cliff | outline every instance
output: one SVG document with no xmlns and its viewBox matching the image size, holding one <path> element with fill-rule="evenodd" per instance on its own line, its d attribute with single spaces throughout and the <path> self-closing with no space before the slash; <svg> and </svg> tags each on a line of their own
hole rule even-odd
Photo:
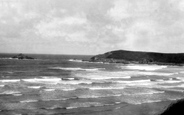
<svg viewBox="0 0 184 115">
<path fill-rule="evenodd" d="M 118 51 L 114 51 L 108 52 L 104 54 L 97 55 L 91 58 L 90 61 L 93 62 L 102 62 L 117 63 L 132 64 L 130 63 L 145 64 L 178 64 L 176 65 L 183 64 L 184 62 L 184 53 L 164 53 L 148 52 L 132 51 L 120 50 L 116 50 Z"/>
</svg>

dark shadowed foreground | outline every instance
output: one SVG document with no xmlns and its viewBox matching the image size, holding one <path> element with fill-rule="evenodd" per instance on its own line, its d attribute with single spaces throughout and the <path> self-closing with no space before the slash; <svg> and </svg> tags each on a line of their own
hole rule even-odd
<svg viewBox="0 0 184 115">
<path fill-rule="evenodd" d="M 159 115 L 184 115 L 184 100 L 181 100 L 177 101 L 178 102 L 172 104 L 161 114 Z"/>
</svg>

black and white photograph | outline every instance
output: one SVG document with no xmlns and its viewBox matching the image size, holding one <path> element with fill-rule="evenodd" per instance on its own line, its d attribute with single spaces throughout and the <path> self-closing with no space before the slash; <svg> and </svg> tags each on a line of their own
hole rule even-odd
<svg viewBox="0 0 184 115">
<path fill-rule="evenodd" d="M 0 0 L 0 115 L 184 115 L 184 0 Z"/>
</svg>

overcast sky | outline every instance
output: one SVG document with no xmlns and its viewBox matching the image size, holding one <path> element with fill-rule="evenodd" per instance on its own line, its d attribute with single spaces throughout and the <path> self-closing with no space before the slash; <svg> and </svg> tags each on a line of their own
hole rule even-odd
<svg viewBox="0 0 184 115">
<path fill-rule="evenodd" d="M 184 0 L 0 0 L 0 52 L 13 53 L 29 53 L 64 54 L 95 54 L 104 53 L 108 51 L 121 49 L 130 50 L 150 51 L 169 52 L 184 52 Z"/>
</svg>

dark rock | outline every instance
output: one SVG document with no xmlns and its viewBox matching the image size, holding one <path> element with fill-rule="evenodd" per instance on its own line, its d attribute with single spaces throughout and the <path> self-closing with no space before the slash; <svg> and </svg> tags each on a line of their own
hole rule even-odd
<svg viewBox="0 0 184 115">
<path fill-rule="evenodd" d="M 138 64 L 151 64 L 170 65 L 179 65 L 184 63 L 184 53 L 166 53 L 148 52 L 132 51 L 120 50 L 116 50 L 118 51 L 114 51 L 108 52 L 104 54 L 97 55 L 91 58 L 90 61 L 93 62 L 105 62 L 114 63 L 118 63 L 131 64 L 129 63 Z"/>
<path fill-rule="evenodd" d="M 19 54 L 17 55 L 12 57 L 12 58 L 17 59 L 33 59 L 35 58 L 31 57 L 21 54 Z"/>
<path fill-rule="evenodd" d="M 172 104 L 162 113 L 159 115 L 184 115 L 184 107 L 183 109 L 184 105 L 184 100 L 181 100 L 177 101 L 178 102 Z"/>
</svg>

